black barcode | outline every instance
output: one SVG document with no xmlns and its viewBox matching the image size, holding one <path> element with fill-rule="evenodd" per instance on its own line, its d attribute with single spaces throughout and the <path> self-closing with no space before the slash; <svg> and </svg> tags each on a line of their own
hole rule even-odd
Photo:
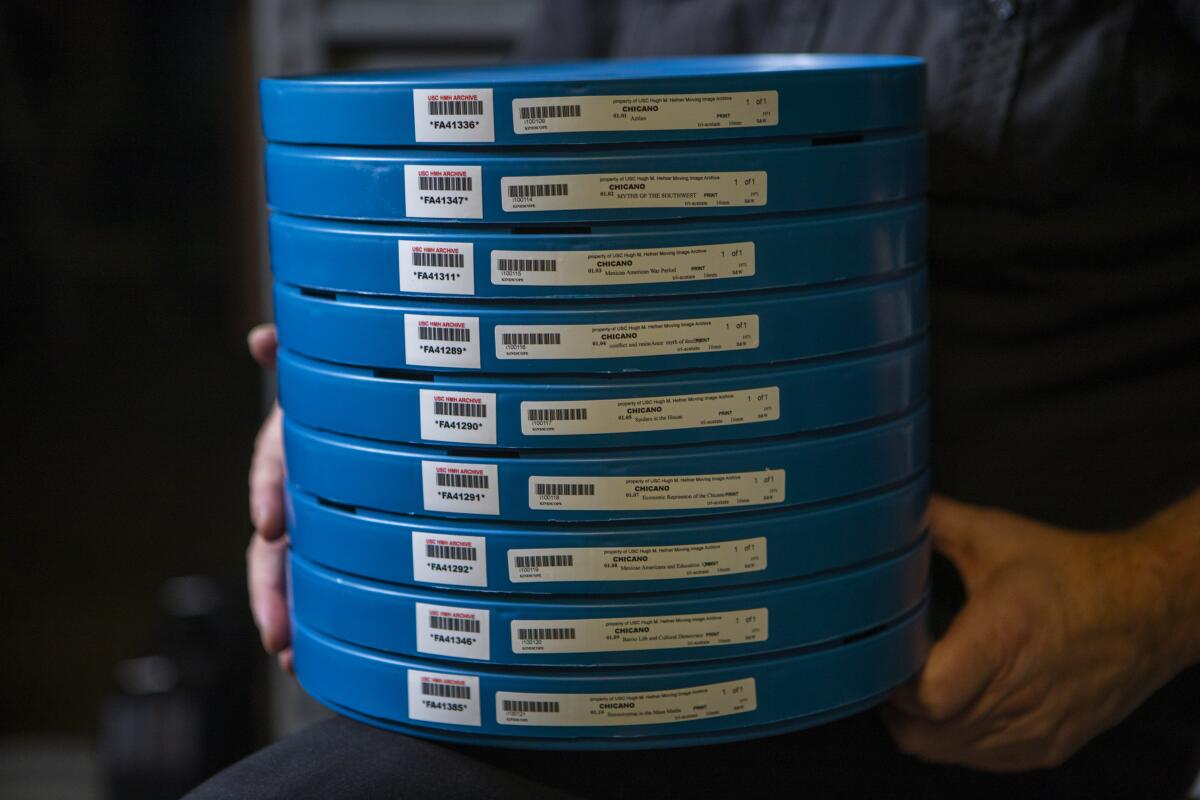
<svg viewBox="0 0 1200 800">
<path fill-rule="evenodd" d="M 556 272 L 556 259 L 528 259 L 498 258 L 498 267 L 501 271 L 522 272 Z"/>
<path fill-rule="evenodd" d="M 472 178 L 468 176 L 419 176 L 419 189 L 423 191 L 472 191 Z"/>
<path fill-rule="evenodd" d="M 520 118 L 524 120 L 531 119 L 564 118 L 577 117 L 581 116 L 581 105 L 577 104 L 567 105 L 529 106 L 520 108 Z"/>
<path fill-rule="evenodd" d="M 557 554 L 551 555 L 519 556 L 514 556 L 514 564 L 519 569 L 525 568 L 546 567 L 568 567 L 573 566 L 573 555 Z"/>
<path fill-rule="evenodd" d="M 471 694 L 470 687 L 463 685 L 452 685 L 423 682 L 421 685 L 421 691 L 422 695 L 448 698 L 461 699 L 471 699 Z"/>
<path fill-rule="evenodd" d="M 568 183 L 553 183 L 551 184 L 517 184 L 509 185 L 507 194 L 509 198 L 523 198 L 564 196 L 568 195 Z"/>
<path fill-rule="evenodd" d="M 471 342 L 470 329 L 462 328 L 433 327 L 424 325 L 418 325 L 418 338 L 422 340 L 462 342 Z"/>
<path fill-rule="evenodd" d="M 484 103 L 480 100 L 428 100 L 429 112 L 430 116 L 444 115 L 484 115 Z"/>
<path fill-rule="evenodd" d="M 459 488 L 464 488 L 487 489 L 489 485 L 489 480 L 487 475 L 452 473 L 437 473 L 436 482 L 437 486 L 443 486 Z"/>
<path fill-rule="evenodd" d="M 435 629 L 446 630 L 457 632 L 479 633 L 481 629 L 481 624 L 479 620 L 454 617 L 439 616 L 431 614 L 429 620 L 430 627 Z"/>
<path fill-rule="evenodd" d="M 558 701 L 543 701 L 509 700 L 502 700 L 502 710 L 508 712 L 559 713 L 559 709 L 560 705 Z"/>
<path fill-rule="evenodd" d="M 453 401 L 434 401 L 434 415 L 441 416 L 474 417 L 487 418 L 487 406 L 483 404 L 471 404 Z"/>
<path fill-rule="evenodd" d="M 557 345 L 561 344 L 561 333 L 553 332 L 555 333 L 528 332 L 526 333 L 501 333 L 502 344 L 507 345 Z"/>
<path fill-rule="evenodd" d="M 452 268 L 463 268 L 465 264 L 464 254 L 456 253 L 412 252 L 412 262 L 413 266 Z"/>
<path fill-rule="evenodd" d="M 537 483 L 535 486 L 535 493 L 539 495 L 548 495 L 591 496 L 595 495 L 595 485 L 590 483 L 586 484 L 572 483 Z"/>
<path fill-rule="evenodd" d="M 426 554 L 428 558 L 469 561 L 477 561 L 477 551 L 475 547 L 434 544 L 426 543 Z"/>
<path fill-rule="evenodd" d="M 579 421 L 588 419 L 588 408 L 534 408 L 527 411 L 528 420 L 536 422 L 563 421 Z"/>
<path fill-rule="evenodd" d="M 518 639 L 523 641 L 538 640 L 574 640 L 576 637 L 576 629 L 572 627 L 565 627 L 563 628 L 518 628 Z"/>
</svg>

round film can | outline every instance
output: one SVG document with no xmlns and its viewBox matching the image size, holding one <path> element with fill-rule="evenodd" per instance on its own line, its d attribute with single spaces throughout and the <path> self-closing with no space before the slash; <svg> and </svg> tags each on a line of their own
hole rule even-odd
<svg viewBox="0 0 1200 800">
<path fill-rule="evenodd" d="M 905 56 L 785 54 L 614 60 L 429 70 L 357 72 L 264 79 L 259 86 L 264 132 L 271 141 L 360 145 L 413 145 L 442 144 L 469 147 L 618 143 L 840 134 L 921 126 L 924 106 L 924 66 L 922 60 Z"/>
<path fill-rule="evenodd" d="M 781 289 L 881 276 L 919 266 L 925 260 L 926 207 L 922 201 L 897 205 L 820 214 L 777 215 L 734 220 L 689 220 L 656 224 L 616 223 L 566 227 L 384 224 L 322 220 L 271 213 L 269 222 L 272 270 L 281 283 L 338 292 L 435 297 L 446 296 L 482 299 L 625 298 Z"/>
<path fill-rule="evenodd" d="M 819 140 L 781 140 L 715 145 L 679 144 L 637 147 L 621 146 L 585 150 L 471 151 L 444 149 L 378 149 L 268 144 L 265 155 L 267 199 L 274 211 L 303 216 L 376 221 L 429 220 L 499 223 L 623 221 L 725 216 L 836 209 L 917 198 L 925 192 L 926 140 L 922 131 L 859 135 L 826 142 Z"/>
<path fill-rule="evenodd" d="M 839 354 L 896 344 L 922 333 L 927 325 L 927 273 L 924 268 L 882 281 L 861 282 L 828 288 L 665 300 L 532 305 L 528 303 L 487 304 L 351 295 L 275 284 L 275 315 L 281 343 L 295 352 L 327 362 L 374 368 L 540 374 L 657 371 L 763 364 Z"/>
<path fill-rule="evenodd" d="M 900 413 L 925 399 L 927 392 L 927 343 L 923 335 L 898 347 L 845 356 L 758 367 L 624 376 L 465 376 L 442 373 L 345 367 L 304 357 L 282 349 L 277 361 L 280 402 L 291 419 L 308 427 L 383 441 L 513 448 L 637 447 L 784 435 L 862 423 Z"/>
<path fill-rule="evenodd" d="M 284 439 L 289 479 L 301 490 L 334 502 L 386 511 L 424 515 L 502 519 L 508 521 L 617 520 L 708 515 L 781 508 L 849 496 L 903 482 L 925 467 L 927 455 L 927 408 L 921 405 L 914 412 L 886 421 L 836 432 L 708 445 L 645 448 L 637 450 L 537 451 L 476 451 L 391 444 L 316 431 L 284 419 Z"/>
<path fill-rule="evenodd" d="M 292 488 L 288 492 L 288 529 L 292 550 L 309 560 L 343 572 L 391 583 L 472 591 L 578 595 L 629 594 L 715 588 L 777 581 L 846 568 L 899 552 L 915 543 L 923 531 L 930 486 L 926 472 L 902 484 L 846 500 L 811 504 L 790 509 L 639 523 L 524 524 L 464 519 L 442 519 L 390 513 L 336 504 Z"/>
</svg>

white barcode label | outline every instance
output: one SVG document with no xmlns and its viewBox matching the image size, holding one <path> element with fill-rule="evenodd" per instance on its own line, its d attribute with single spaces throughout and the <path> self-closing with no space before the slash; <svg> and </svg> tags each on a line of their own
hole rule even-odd
<svg viewBox="0 0 1200 800">
<path fill-rule="evenodd" d="M 505 177 L 501 179 L 502 209 L 507 212 L 575 210 L 622 208 L 695 208 L 761 206 L 766 204 L 768 179 L 766 171 L 736 172 L 643 173 L 625 174 L 574 174 L 545 176 Z"/>
<path fill-rule="evenodd" d="M 406 217 L 427 218 L 476 219 L 483 217 L 481 166 L 404 165 Z"/>
<path fill-rule="evenodd" d="M 407 675 L 408 715 L 410 719 L 441 723 L 475 726 L 481 726 L 481 702 L 479 677 L 431 672 L 409 669 Z"/>
<path fill-rule="evenodd" d="M 511 621 L 511 640 L 513 653 L 567 653 L 633 651 L 680 648 L 693 648 L 741 644 L 765 641 L 769 638 L 767 608 L 756 608 L 735 611 L 666 616 L 591 619 L 515 620 Z"/>
<path fill-rule="evenodd" d="M 494 119 L 492 89 L 441 89 L 413 89 L 414 140 L 418 142 L 494 142 Z"/>
<path fill-rule="evenodd" d="M 520 406 L 522 434 L 529 436 L 549 436 L 580 435 L 709 428 L 778 420 L 780 415 L 780 396 L 778 387 L 770 386 L 735 391 L 666 396 L 579 401 L 523 401 Z"/>
<path fill-rule="evenodd" d="M 531 476 L 528 484 L 530 509 L 597 510 L 670 510 L 738 507 L 781 503 L 786 495 L 786 470 L 768 470 L 754 472 L 664 476 L 620 477 Z"/>
<path fill-rule="evenodd" d="M 480 329 L 478 317 L 439 316 L 419 314 L 405 314 L 405 360 L 408 365 L 438 366 L 476 369 L 480 368 Z"/>
<path fill-rule="evenodd" d="M 521 251 L 493 250 L 491 258 L 491 283 L 498 285 L 574 286 L 595 285 L 615 285 L 692 282 L 715 279 L 749 277 L 755 275 L 755 247 L 752 241 L 723 244 L 603 251 Z"/>
<path fill-rule="evenodd" d="M 491 393 L 452 392 L 423 389 L 419 391 L 420 427 L 422 440 L 486 444 L 496 444 L 496 395 Z"/>
<path fill-rule="evenodd" d="M 497 359 L 583 359 L 651 356 L 756 349 L 759 345 L 759 319 L 757 315 L 615 323 L 603 325 L 496 325 L 495 330 L 495 351 Z"/>
<path fill-rule="evenodd" d="M 755 681 L 752 677 L 720 683 L 657 691 L 615 694 L 496 692 L 496 720 L 501 725 L 549 726 L 614 726 L 681 723 L 754 711 L 757 706 Z"/>
<path fill-rule="evenodd" d="M 399 274 L 401 291 L 415 293 L 457 295 L 474 295 L 474 281 L 473 244 L 466 242 L 446 242 L 402 240 L 398 242 L 399 256 Z"/>
<path fill-rule="evenodd" d="M 472 514 L 499 515 L 499 485 L 498 470 L 496 464 L 469 464 L 449 462 L 422 461 L 423 503 L 425 511 L 441 511 Z"/>
<path fill-rule="evenodd" d="M 487 563 L 486 540 L 483 536 L 448 535 L 416 531 L 412 531 L 412 549 L 413 578 L 415 582 L 487 587 Z"/>
<path fill-rule="evenodd" d="M 616 131 L 686 130 L 774 126 L 778 124 L 778 93 L 774 91 L 754 92 L 644 95 L 613 95 L 519 98 L 512 101 L 513 129 L 515 134 Z"/>
<path fill-rule="evenodd" d="M 484 660 L 490 659 L 490 615 L 487 609 L 466 608 L 415 603 L 417 649 L 420 653 Z"/>
<path fill-rule="evenodd" d="M 509 580 L 514 583 L 620 581 L 637 580 L 681 580 L 762 571 L 767 568 L 767 541 L 765 536 L 745 539 L 684 545 L 536 549 L 512 549 L 507 552 Z"/>
</svg>

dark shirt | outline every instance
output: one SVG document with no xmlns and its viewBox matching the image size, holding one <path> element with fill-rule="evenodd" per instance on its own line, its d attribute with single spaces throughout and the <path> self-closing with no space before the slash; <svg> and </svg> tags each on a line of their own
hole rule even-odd
<svg viewBox="0 0 1200 800">
<path fill-rule="evenodd" d="M 937 489 L 964 500 L 997 505 L 1056 524 L 1113 530 L 1132 524 L 1200 485 L 1200 1 L 1144 2 L 1101 0 L 797 0 L 552 0 L 519 55 L 537 59 L 745 52 L 882 52 L 920 55 L 928 61 L 934 368 L 934 478 Z"/>
<path fill-rule="evenodd" d="M 551 0 L 517 55 L 528 60 L 754 52 L 876 52 L 920 55 L 928 61 L 933 367 L 933 481 L 937 490 L 963 500 L 1004 507 L 1054 524 L 1099 531 L 1125 528 L 1200 486 L 1200 0 L 645 0 Z M 1111 751 L 1177 752 L 1176 762 L 1200 751 L 1200 681 L 1194 669 L 1156 697 L 1106 741 Z"/>
</svg>

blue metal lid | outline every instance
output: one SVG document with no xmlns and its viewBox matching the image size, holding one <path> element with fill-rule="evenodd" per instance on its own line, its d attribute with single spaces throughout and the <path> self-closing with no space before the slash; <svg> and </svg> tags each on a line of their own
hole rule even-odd
<svg viewBox="0 0 1200 800">
<path fill-rule="evenodd" d="M 374 149 L 269 143 L 265 152 L 267 200 L 273 210 L 303 216 L 380 221 L 429 220 L 496 223 L 628 221 L 824 210 L 914 199 L 924 194 L 926 186 L 926 138 L 922 132 L 842 137 L 828 142 L 773 139 L 753 142 L 524 150 L 441 148 Z"/>
<path fill-rule="evenodd" d="M 926 399 L 928 372 L 927 339 L 923 336 L 898 347 L 843 356 L 756 367 L 616 376 L 479 376 L 354 368 L 311 359 L 282 348 L 278 360 L 279 397 L 287 417 L 309 427 L 384 441 L 487 447 L 555 449 L 597 447 L 636 447 L 786 435 L 860 423 L 901 413 Z"/>
<path fill-rule="evenodd" d="M 876 559 L 914 544 L 924 529 L 929 490 L 928 474 L 924 472 L 905 484 L 850 499 L 761 512 L 638 523 L 515 524 L 493 521 L 416 517 L 330 503 L 290 486 L 288 493 L 288 530 L 292 549 L 309 560 L 343 572 L 393 583 L 456 589 L 464 592 L 597 595 L 678 591 L 771 582 L 838 569 Z"/>
<path fill-rule="evenodd" d="M 603 223 L 581 229 L 551 230 L 521 226 L 376 224 L 336 221 L 270 214 L 271 270 L 282 283 L 333 291 L 412 296 L 459 296 L 483 299 L 641 297 L 652 295 L 685 295 L 786 288 L 876 276 L 917 266 L 926 259 L 926 207 L 923 201 L 833 213 L 756 216 L 742 219 L 692 220 L 652 225 Z"/>
<path fill-rule="evenodd" d="M 264 130 L 268 140 L 310 144 L 399 145 L 430 143 L 473 145 L 530 145 L 718 139 L 741 137 L 813 135 L 920 126 L 924 101 L 924 62 L 907 56 L 780 54 L 612 60 L 410 71 L 354 72 L 263 79 L 259 86 Z"/>
<path fill-rule="evenodd" d="M 742 513 L 794 506 L 843 497 L 899 484 L 925 468 L 928 455 L 928 409 L 922 406 L 910 414 L 883 422 L 830 432 L 725 443 L 618 450 L 495 451 L 391 444 L 312 430 L 284 417 L 284 437 L 288 476 L 298 489 L 336 503 L 398 513 L 511 521 L 608 521 Z"/>
<path fill-rule="evenodd" d="M 764 364 L 846 353 L 897 344 L 922 332 L 927 324 L 927 272 L 924 268 L 884 280 L 846 283 L 827 288 L 602 303 L 566 302 L 552 304 L 448 302 L 334 293 L 275 284 L 275 316 L 282 345 L 311 358 L 360 367 L 489 373 L 640 372 Z"/>
</svg>

